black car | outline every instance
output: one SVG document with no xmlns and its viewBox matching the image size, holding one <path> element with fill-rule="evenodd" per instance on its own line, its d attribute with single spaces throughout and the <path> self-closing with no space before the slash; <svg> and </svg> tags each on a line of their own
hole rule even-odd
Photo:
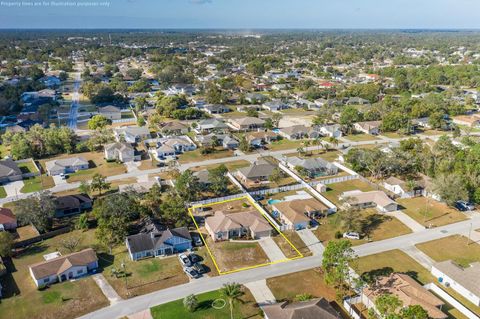
<svg viewBox="0 0 480 319">
<path fill-rule="evenodd" d="M 465 201 L 457 201 L 455 204 L 455 208 L 459 210 L 460 211 L 471 211 L 475 209 L 474 205 Z"/>
<path fill-rule="evenodd" d="M 205 266 L 200 263 L 195 263 L 192 268 L 198 272 L 200 274 L 201 274 L 205 273 L 206 269 L 205 270 Z"/>
<path fill-rule="evenodd" d="M 192 254 L 189 255 L 189 258 L 192 264 L 198 263 L 200 261 L 200 257 L 197 255 L 192 253 Z"/>
</svg>

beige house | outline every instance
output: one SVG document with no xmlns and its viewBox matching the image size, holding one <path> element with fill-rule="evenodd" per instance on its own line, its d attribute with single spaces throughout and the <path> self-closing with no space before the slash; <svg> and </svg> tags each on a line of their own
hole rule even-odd
<svg viewBox="0 0 480 319">
<path fill-rule="evenodd" d="M 460 125 L 464 125 L 473 128 L 480 127 L 480 114 L 474 114 L 472 115 L 462 115 L 453 117 L 453 123 Z"/>
<path fill-rule="evenodd" d="M 366 122 L 362 122 L 354 123 L 354 128 L 355 130 L 366 134 L 377 135 L 380 133 L 380 127 L 382 123 L 381 121 L 368 121 Z"/>
<path fill-rule="evenodd" d="M 205 228 L 214 241 L 228 240 L 247 236 L 253 239 L 258 239 L 271 236 L 272 228 L 267 220 L 256 210 L 251 210 L 235 213 L 226 213 L 222 211 L 216 211 L 213 216 L 205 218 Z"/>
<path fill-rule="evenodd" d="M 291 303 L 286 301 L 284 302 L 262 306 L 264 313 L 266 319 L 340 319 L 342 318 L 339 313 L 335 310 L 325 298 L 316 298 L 311 300 Z"/>
<path fill-rule="evenodd" d="M 103 116 L 110 120 L 120 120 L 121 118 L 121 112 L 120 108 L 116 107 L 112 105 L 110 105 L 103 107 L 99 108 L 99 109 L 98 113 Z"/>
<path fill-rule="evenodd" d="M 313 198 L 303 199 L 288 201 L 279 202 L 272 205 L 274 212 L 278 213 L 278 216 L 281 221 L 283 225 L 286 225 L 288 229 L 296 229 L 294 230 L 304 229 L 308 227 L 311 220 L 310 219 L 320 215 L 327 214 L 328 208 L 320 202 Z"/>
<path fill-rule="evenodd" d="M 351 191 L 345 192 L 340 195 L 340 199 L 345 201 L 345 205 L 362 209 L 366 208 L 375 207 L 378 211 L 383 212 L 389 212 L 396 211 L 398 206 L 396 202 L 391 199 L 382 191 L 375 191 L 363 192 L 358 190 Z"/>
<path fill-rule="evenodd" d="M 230 119 L 229 123 L 234 130 L 239 131 L 248 131 L 260 129 L 264 128 L 265 122 L 264 120 L 254 117 L 244 117 L 242 118 Z"/>
<path fill-rule="evenodd" d="M 444 302 L 431 293 L 409 276 L 405 274 L 394 273 L 389 276 L 379 278 L 374 285 L 370 285 L 363 289 L 361 297 L 362 303 L 369 308 L 373 308 L 376 312 L 375 305 L 375 300 L 383 294 L 391 294 L 397 296 L 402 303 L 404 307 L 419 305 L 428 312 L 429 318 L 436 319 L 445 319 L 449 317 L 441 311 Z"/>
<path fill-rule="evenodd" d="M 135 155 L 135 150 L 130 144 L 126 143 L 117 142 L 115 143 L 108 144 L 104 146 L 105 160 L 111 161 L 130 162 L 136 160 Z"/>
</svg>

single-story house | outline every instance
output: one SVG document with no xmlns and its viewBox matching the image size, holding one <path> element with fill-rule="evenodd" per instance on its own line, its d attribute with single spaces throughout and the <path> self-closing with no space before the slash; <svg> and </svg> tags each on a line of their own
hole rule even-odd
<svg viewBox="0 0 480 319">
<path fill-rule="evenodd" d="M 390 177 L 383 182 L 384 188 L 395 194 L 400 196 L 402 198 L 409 198 L 423 195 L 424 189 L 423 187 L 419 185 L 416 181 L 412 181 L 413 188 L 410 189 L 408 183 L 398 178 L 394 177 Z"/>
<path fill-rule="evenodd" d="M 382 123 L 381 121 L 368 121 L 366 122 L 360 122 L 354 123 L 354 128 L 355 130 L 366 134 L 377 135 L 380 133 L 380 127 Z"/>
<path fill-rule="evenodd" d="M 338 138 L 342 136 L 343 134 L 342 130 L 341 129 L 341 125 L 337 124 L 334 124 L 330 125 L 323 125 L 318 127 L 318 131 L 324 136 L 329 137 L 333 137 Z"/>
<path fill-rule="evenodd" d="M 169 122 L 163 123 L 163 124 L 160 129 L 161 133 L 167 136 L 172 135 L 183 135 L 188 133 L 190 128 L 186 125 L 180 122 L 176 121 L 171 121 L 173 122 Z"/>
<path fill-rule="evenodd" d="M 226 136 L 227 135 L 212 133 L 208 133 L 210 134 L 202 135 L 197 135 L 195 136 L 195 140 L 202 146 L 211 146 L 215 143 L 215 139 L 218 144 L 217 146 L 222 145 L 223 141 Z"/>
<path fill-rule="evenodd" d="M 9 158 L 0 161 L 0 183 L 5 183 L 22 180 L 22 172 L 18 166 L 16 162 Z"/>
<path fill-rule="evenodd" d="M 241 118 L 231 119 L 230 118 L 229 123 L 234 130 L 239 131 L 248 131 L 260 129 L 264 129 L 265 121 L 259 118 L 253 117 L 243 117 Z"/>
<path fill-rule="evenodd" d="M 279 100 L 273 100 L 275 101 L 271 101 L 263 103 L 262 108 L 263 106 L 263 109 L 271 111 L 278 111 L 283 110 L 289 108 L 288 104 L 285 103 Z"/>
<path fill-rule="evenodd" d="M 219 104 L 209 104 L 204 106 L 204 110 L 209 114 L 221 114 L 230 112 L 230 108 L 227 106 Z"/>
<path fill-rule="evenodd" d="M 239 146 L 239 142 L 233 137 L 228 135 L 223 139 L 222 144 L 223 148 L 232 150 L 233 149 L 237 149 Z"/>
<path fill-rule="evenodd" d="M 0 231 L 15 231 L 18 225 L 17 224 L 17 219 L 16 217 L 10 209 L 6 208 L 0 208 Z"/>
<path fill-rule="evenodd" d="M 91 209 L 93 205 L 93 201 L 88 195 L 84 194 L 79 194 L 75 195 L 71 195 L 63 196 L 56 197 L 54 201 L 56 206 L 55 213 L 55 217 L 58 218 L 79 214 L 83 212 Z"/>
<path fill-rule="evenodd" d="M 84 170 L 89 168 L 89 162 L 82 157 L 71 157 L 69 158 L 59 159 L 46 162 L 45 164 L 48 175 L 53 176 L 61 174 L 73 173 L 80 170 Z"/>
<path fill-rule="evenodd" d="M 158 143 L 158 147 L 150 152 L 155 156 L 158 161 L 168 156 L 172 156 L 183 153 L 188 151 L 192 151 L 196 149 L 196 145 L 191 140 L 188 136 L 176 136 L 178 137 L 173 137 L 161 139 Z"/>
<path fill-rule="evenodd" d="M 145 258 L 152 257 L 169 255 L 186 251 L 192 249 L 192 240 L 187 227 L 179 227 L 181 228 L 168 229 L 161 231 L 156 230 L 148 233 L 141 233 L 129 236 L 126 239 L 126 245 L 128 249 L 130 257 L 134 261 Z"/>
<path fill-rule="evenodd" d="M 271 236 L 272 228 L 267 220 L 256 210 L 252 210 L 250 211 L 246 211 L 234 213 L 226 213 L 222 211 L 216 211 L 213 216 L 207 217 L 205 220 L 205 228 L 214 241 L 226 240 L 244 237 L 244 235 L 253 239 L 258 239 Z"/>
<path fill-rule="evenodd" d="M 279 303 L 271 304 L 262 306 L 262 311 L 263 309 L 265 319 L 341 319 L 342 317 L 330 304 L 325 298 L 316 298 L 310 300 L 290 303 L 286 301 Z"/>
<path fill-rule="evenodd" d="M 404 307 L 418 305 L 428 312 L 428 317 L 434 319 L 445 319 L 449 317 L 441 310 L 445 303 L 409 276 L 405 274 L 393 273 L 391 275 L 381 277 L 377 279 L 375 285 L 371 285 L 364 288 L 361 295 L 362 303 L 370 309 L 377 311 L 375 305 L 375 300 L 379 297 L 385 294 L 391 294 L 397 297 L 402 302 Z"/>
<path fill-rule="evenodd" d="M 222 121 L 218 119 L 212 118 L 213 119 L 208 119 L 202 120 L 198 122 L 196 127 L 195 130 L 197 133 L 202 133 L 221 132 L 225 132 L 228 128 L 228 126 Z"/>
<path fill-rule="evenodd" d="M 278 135 L 273 132 L 269 131 L 261 131 L 257 132 L 252 132 L 246 135 L 246 139 L 249 144 L 254 147 L 260 147 L 263 145 L 279 139 Z"/>
<path fill-rule="evenodd" d="M 263 182 L 268 182 L 269 178 L 277 167 L 278 166 L 266 161 L 260 160 L 247 167 L 241 168 L 236 172 L 236 176 L 245 184 L 255 184 Z"/>
<path fill-rule="evenodd" d="M 105 158 L 108 162 L 113 160 L 118 161 L 125 163 L 126 162 L 131 162 L 136 160 L 135 155 L 135 150 L 130 144 L 126 143 L 118 142 L 107 144 L 104 148 Z"/>
<path fill-rule="evenodd" d="M 375 191 L 363 192 L 359 190 L 355 190 L 342 193 L 339 197 L 340 199 L 346 201 L 345 205 L 362 209 L 371 207 L 375 207 L 378 211 L 383 212 L 391 212 L 397 210 L 397 203 L 391 199 L 382 191 Z"/>
<path fill-rule="evenodd" d="M 193 176 L 198 179 L 197 180 L 201 187 L 206 188 L 211 184 L 210 175 L 210 174 L 209 170 L 205 169 L 198 171 L 193 173 Z"/>
<path fill-rule="evenodd" d="M 138 143 L 143 140 L 151 137 L 149 129 L 147 127 L 131 126 L 128 126 L 124 127 L 115 128 L 114 133 L 116 140 L 120 142 L 124 141 L 128 143 Z"/>
<path fill-rule="evenodd" d="M 298 167 L 302 167 L 310 178 L 314 178 L 320 176 L 336 175 L 338 172 L 338 167 L 335 165 L 321 158 L 300 158 L 295 156 L 293 157 L 288 157 L 286 161 L 287 166 L 292 169 L 296 169 Z"/>
<path fill-rule="evenodd" d="M 295 140 L 304 138 L 308 137 L 309 129 L 309 128 L 303 125 L 296 125 L 292 126 L 279 129 L 279 134 L 284 137 L 290 140 Z"/>
<path fill-rule="evenodd" d="M 35 283 L 38 288 L 44 287 L 53 283 L 60 282 L 84 276 L 98 268 L 98 259 L 94 249 L 88 248 L 81 251 L 47 260 L 30 266 L 29 267 L 30 274 Z"/>
<path fill-rule="evenodd" d="M 282 223 L 290 229 L 296 229 L 294 230 L 304 229 L 308 227 L 311 219 L 321 215 L 327 214 L 328 208 L 320 202 L 313 198 L 307 199 L 302 199 L 287 201 L 283 201 L 276 203 L 272 205 L 274 212 L 278 213 L 278 216 Z"/>
<path fill-rule="evenodd" d="M 107 105 L 109 106 L 100 107 L 98 111 L 99 114 L 110 120 L 120 120 L 122 115 L 121 114 L 121 109 L 117 107 L 112 105 Z"/>
<path fill-rule="evenodd" d="M 480 114 L 474 114 L 472 115 L 461 115 L 453 117 L 453 123 L 460 125 L 464 125 L 473 128 L 480 127 Z"/>
<path fill-rule="evenodd" d="M 480 263 L 476 262 L 471 264 L 465 268 L 457 264 L 451 260 L 447 260 L 433 264 L 431 271 L 432 275 L 437 278 L 439 283 L 454 290 L 471 302 L 476 306 L 480 306 Z"/>
</svg>

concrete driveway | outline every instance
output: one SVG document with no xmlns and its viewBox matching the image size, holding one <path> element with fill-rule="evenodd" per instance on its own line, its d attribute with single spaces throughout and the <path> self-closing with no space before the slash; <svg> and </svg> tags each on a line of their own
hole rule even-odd
<svg viewBox="0 0 480 319">
<path fill-rule="evenodd" d="M 256 301 L 259 306 L 267 305 L 272 304 L 276 302 L 276 300 L 273 294 L 267 285 L 266 281 L 267 280 L 263 279 L 262 280 L 251 282 L 244 285 L 249 289 Z"/>
<path fill-rule="evenodd" d="M 67 180 L 66 179 L 62 179 L 60 175 L 54 175 L 56 176 L 52 176 L 53 180 L 56 186 L 57 185 L 62 185 L 67 184 Z"/>
<path fill-rule="evenodd" d="M 279 261 L 287 259 L 286 258 L 286 257 L 275 242 L 272 237 L 267 237 L 259 240 L 260 245 L 267 255 L 271 262 Z"/>
<path fill-rule="evenodd" d="M 8 197 L 12 196 L 13 197 L 19 195 L 17 194 L 21 194 L 20 190 L 23 188 L 24 184 L 24 182 L 22 181 L 16 181 L 14 182 L 13 182 L 6 184 L 3 186 L 6 192 L 7 196 Z"/>
<path fill-rule="evenodd" d="M 308 248 L 312 251 L 313 255 L 319 255 L 319 256 L 323 255 L 324 250 L 324 246 L 322 244 L 315 235 L 310 229 L 301 229 L 303 230 L 298 230 L 297 233 Z"/>
<path fill-rule="evenodd" d="M 414 232 L 424 231 L 425 227 L 406 214 L 400 211 L 393 211 L 395 212 L 390 212 L 386 213 L 386 215 L 397 218 L 399 220 L 408 227 Z"/>
<path fill-rule="evenodd" d="M 138 172 L 139 170 L 138 168 L 140 164 L 140 162 L 136 162 L 130 161 L 132 162 L 125 162 L 124 164 L 126 167 L 128 173 L 134 172 Z"/>
</svg>

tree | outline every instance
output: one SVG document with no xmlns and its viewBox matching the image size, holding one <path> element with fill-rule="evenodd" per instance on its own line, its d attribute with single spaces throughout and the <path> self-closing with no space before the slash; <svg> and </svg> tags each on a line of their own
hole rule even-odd
<svg viewBox="0 0 480 319">
<path fill-rule="evenodd" d="M 436 177 L 433 182 L 433 191 L 444 201 L 449 205 L 453 206 L 457 200 L 468 200 L 469 194 L 463 181 L 462 177 L 454 173 L 450 174 L 442 174 Z"/>
<path fill-rule="evenodd" d="M 160 207 L 161 215 L 166 224 L 178 227 L 188 226 L 190 221 L 191 221 L 186 213 L 186 209 L 187 203 L 184 198 L 173 192 L 166 194 L 165 198 Z M 188 189 L 187 192 L 191 192 Z M 197 194 L 194 195 L 197 196 Z"/>
<path fill-rule="evenodd" d="M 298 152 L 299 156 L 301 156 L 305 154 L 305 149 L 303 147 L 299 147 L 295 150 Z"/>
<path fill-rule="evenodd" d="M 90 184 L 86 181 L 81 181 L 80 186 L 79 184 L 78 190 L 83 194 L 90 194 L 91 190 Z"/>
<path fill-rule="evenodd" d="M 197 200 L 200 189 L 201 188 L 197 177 L 193 175 L 193 172 L 187 169 L 182 173 L 180 175 L 175 181 L 175 186 L 174 184 L 176 194 L 181 198 L 187 202 L 191 202 Z"/>
<path fill-rule="evenodd" d="M 275 168 L 272 172 L 273 173 L 269 176 L 269 180 L 270 182 L 278 184 L 282 177 L 282 172 L 279 168 Z"/>
<path fill-rule="evenodd" d="M 245 135 L 242 135 L 239 142 L 239 149 L 243 152 L 249 152 L 251 150 L 251 146 L 247 139 L 246 139 Z"/>
<path fill-rule="evenodd" d="M 4 231 L 3 231 L 1 232 L 0 233 L 0 257 L 6 257 L 11 256 L 12 247 L 13 247 L 14 238 L 12 234 L 8 232 Z"/>
<path fill-rule="evenodd" d="M 336 289 L 340 296 L 343 296 L 348 288 L 347 282 L 350 278 L 349 265 L 356 257 L 352 248 L 349 240 L 339 240 L 337 241 L 329 241 L 323 255 L 322 266 L 325 273 L 325 280 L 327 284 L 332 286 Z"/>
<path fill-rule="evenodd" d="M 152 216 L 159 216 L 160 214 L 160 206 L 162 203 L 162 191 L 161 186 L 157 183 L 155 183 L 145 195 L 141 201 L 141 205 L 151 212 Z"/>
<path fill-rule="evenodd" d="M 279 123 L 283 117 L 283 114 L 279 113 L 274 113 L 271 118 L 272 119 L 272 123 L 274 127 L 278 127 L 279 125 Z"/>
<path fill-rule="evenodd" d="M 76 251 L 81 241 L 81 237 L 79 236 L 70 236 L 66 238 L 61 240 L 61 244 L 63 248 L 64 248 L 70 253 L 72 253 Z"/>
<path fill-rule="evenodd" d="M 239 298 L 244 295 L 244 293 L 239 283 L 228 283 L 223 285 L 223 286 L 220 290 L 221 295 L 226 298 L 229 304 L 230 310 L 230 318 L 233 319 L 233 312 L 234 304 L 241 299 Z"/>
<path fill-rule="evenodd" d="M 98 173 L 95 173 L 90 184 L 90 189 L 93 191 L 97 190 L 98 191 L 100 196 L 102 195 L 102 191 L 105 190 L 109 190 L 111 186 L 111 184 L 105 180 L 107 178 Z"/>
<path fill-rule="evenodd" d="M 352 129 L 353 123 L 358 122 L 362 120 L 362 115 L 355 107 L 351 106 L 346 106 L 343 110 L 340 116 L 339 123 L 347 127 L 348 132 Z"/>
<path fill-rule="evenodd" d="M 183 304 L 186 309 L 190 312 L 194 312 L 197 308 L 199 304 L 198 301 L 197 297 L 193 294 L 186 296 L 183 300 Z"/>
<path fill-rule="evenodd" d="M 80 215 L 76 222 L 75 227 L 78 230 L 83 230 L 83 231 L 88 229 L 89 227 L 88 221 L 88 217 L 87 213 L 84 213 Z"/>
<path fill-rule="evenodd" d="M 328 142 L 331 144 L 335 146 L 335 148 L 338 147 L 339 143 L 339 140 L 335 137 L 332 136 L 328 138 Z"/>
<path fill-rule="evenodd" d="M 258 117 L 258 115 L 259 115 L 257 110 L 253 108 L 248 108 L 246 113 L 248 117 Z"/>
<path fill-rule="evenodd" d="M 108 125 L 111 124 L 111 121 L 106 118 L 105 116 L 101 115 L 94 115 L 88 122 L 88 128 L 91 130 L 103 129 L 104 128 Z"/>
<path fill-rule="evenodd" d="M 39 232 L 44 232 L 50 229 L 52 220 L 54 216 L 56 208 L 55 202 L 53 198 L 49 192 L 42 192 L 36 195 L 33 195 L 25 199 L 18 201 L 16 205 L 16 213 L 17 217 L 21 224 L 32 224 L 36 227 Z"/>
<path fill-rule="evenodd" d="M 429 318 L 428 313 L 426 310 L 419 305 L 411 305 L 409 306 L 404 308 L 400 311 L 400 315 L 402 319 L 427 319 Z"/>
<path fill-rule="evenodd" d="M 210 188 L 216 196 L 225 196 L 228 192 L 228 178 L 226 175 L 228 171 L 227 167 L 226 166 L 222 164 L 216 168 L 209 170 L 209 173 L 208 177 L 210 182 Z"/>
<path fill-rule="evenodd" d="M 306 301 L 308 301 L 314 298 L 313 297 L 311 294 L 307 293 L 302 293 L 304 294 L 300 294 L 295 296 L 295 300 L 299 302 Z"/>
<path fill-rule="evenodd" d="M 399 309 L 403 306 L 403 304 L 399 298 L 395 295 L 391 294 L 382 294 L 382 295 L 376 298 L 375 301 L 375 306 L 379 313 L 382 319 L 383 318 L 392 318 L 392 316 L 397 314 Z"/>
</svg>

